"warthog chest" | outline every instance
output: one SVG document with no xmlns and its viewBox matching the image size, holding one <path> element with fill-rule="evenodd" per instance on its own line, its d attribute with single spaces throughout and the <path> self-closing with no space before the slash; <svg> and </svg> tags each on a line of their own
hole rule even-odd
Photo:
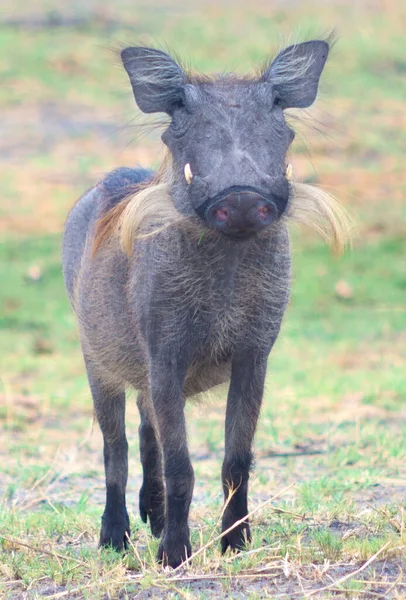
<svg viewBox="0 0 406 600">
<path fill-rule="evenodd" d="M 197 356 L 208 357 L 215 362 L 221 362 L 229 359 L 239 344 L 243 343 L 246 339 L 257 335 L 256 328 L 256 323 L 260 308 L 264 304 L 263 291 L 258 284 L 254 285 L 245 284 L 243 278 L 235 278 L 234 282 L 229 282 L 223 286 L 217 284 L 207 285 L 206 289 L 201 291 L 200 297 L 195 296 L 190 331 L 190 335 L 195 342 Z M 264 313 L 261 320 L 266 321 Z"/>
</svg>

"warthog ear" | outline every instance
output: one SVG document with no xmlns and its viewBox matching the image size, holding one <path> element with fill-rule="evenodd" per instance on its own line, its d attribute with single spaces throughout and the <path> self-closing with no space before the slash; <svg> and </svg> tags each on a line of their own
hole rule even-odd
<svg viewBox="0 0 406 600">
<path fill-rule="evenodd" d="M 121 58 L 130 80 L 137 105 L 145 113 L 164 112 L 171 114 L 176 105 L 181 101 L 181 88 L 187 81 L 186 75 L 174 60 L 166 53 L 157 49 L 142 47 L 129 47 L 121 51 Z"/>
<path fill-rule="evenodd" d="M 291 46 L 280 52 L 260 79 L 272 83 L 277 103 L 283 108 L 308 108 L 316 99 L 320 77 L 329 53 L 329 45 L 323 40 L 314 40 Z"/>
</svg>

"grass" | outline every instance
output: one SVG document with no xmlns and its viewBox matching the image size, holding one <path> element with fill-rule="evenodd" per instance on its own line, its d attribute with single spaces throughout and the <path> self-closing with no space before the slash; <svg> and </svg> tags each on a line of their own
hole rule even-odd
<svg viewBox="0 0 406 600">
<path fill-rule="evenodd" d="M 181 4 L 163 2 L 158 11 L 142 5 L 132 9 L 119 0 L 111 8 L 96 12 L 85 4 L 65 11 L 91 20 L 83 27 L 20 29 L 0 27 L 1 160 L 0 255 L 0 421 L 0 598 L 186 598 L 405 597 L 406 589 L 402 579 L 405 562 L 406 354 L 405 194 L 404 163 L 405 114 L 404 7 L 400 0 L 353 6 L 345 2 L 316 5 L 266 4 L 257 0 L 248 7 L 190 3 L 187 12 Z M 156 132 L 130 143 L 139 130 L 125 125 L 135 114 L 125 77 L 116 67 L 108 46 L 140 38 L 166 42 L 199 69 L 218 70 L 225 66 L 243 71 L 266 57 L 269 49 L 290 32 L 328 31 L 336 26 L 341 36 L 326 72 L 324 92 L 311 116 L 302 116 L 292 158 L 295 176 L 329 188 L 351 205 L 357 221 L 353 249 L 338 260 L 308 231 L 293 229 L 294 275 L 291 304 L 279 339 L 270 360 L 266 394 L 256 440 L 256 467 L 251 479 L 252 543 L 245 553 L 221 557 L 217 540 L 221 511 L 220 472 L 223 449 L 224 390 L 201 405 L 187 406 L 190 447 L 197 478 L 191 515 L 192 545 L 196 555 L 191 565 L 176 571 L 163 571 L 155 562 L 157 544 L 137 515 L 137 498 L 141 480 L 137 436 L 138 416 L 134 401 L 128 402 L 128 433 L 130 452 L 128 497 L 133 541 L 125 557 L 96 549 L 104 496 L 101 436 L 93 420 L 91 401 L 79 351 L 76 327 L 63 286 L 60 265 L 60 237 L 64 219 L 75 198 L 107 171 L 119 165 L 157 165 L 161 156 Z M 44 0 L 34 0 L 31 14 L 44 15 L 52 6 Z M 104 26 L 109 19 L 117 22 L 111 30 Z"/>
</svg>

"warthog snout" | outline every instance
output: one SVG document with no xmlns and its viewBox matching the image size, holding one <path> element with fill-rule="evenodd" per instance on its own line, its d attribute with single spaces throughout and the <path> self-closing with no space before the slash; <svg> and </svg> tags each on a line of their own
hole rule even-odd
<svg viewBox="0 0 406 600">
<path fill-rule="evenodd" d="M 281 200 L 266 197 L 254 189 L 248 188 L 230 188 L 215 198 L 205 203 L 198 211 L 199 216 L 201 216 L 209 226 L 232 238 L 239 239 L 244 239 L 266 228 L 279 218 L 280 212 L 277 207 L 281 202 Z M 287 201 L 282 202 L 286 205 Z"/>
<path fill-rule="evenodd" d="M 277 210 L 275 204 L 271 201 L 252 191 L 233 191 L 214 203 L 206 212 L 205 216 L 210 225 L 225 234 L 231 237 L 247 237 L 263 229 L 273 222 L 277 217 Z"/>
</svg>

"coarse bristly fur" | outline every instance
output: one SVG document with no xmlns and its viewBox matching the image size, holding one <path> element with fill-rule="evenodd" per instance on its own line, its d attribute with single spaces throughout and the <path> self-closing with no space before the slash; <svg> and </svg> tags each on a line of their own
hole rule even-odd
<svg viewBox="0 0 406 600">
<path fill-rule="evenodd" d="M 78 318 L 81 343 L 96 414 L 103 434 L 106 478 L 106 503 L 99 542 L 122 550 L 131 531 L 126 507 L 127 459 L 128 446 L 125 433 L 125 388 L 137 388 L 140 417 L 140 451 L 144 477 L 139 502 L 141 519 L 150 521 L 152 534 L 162 536 L 157 559 L 175 568 L 191 555 L 188 520 L 194 477 L 188 450 L 184 409 L 185 399 L 229 381 L 222 480 L 225 499 L 229 499 L 222 518 L 222 550 L 243 548 L 250 539 L 247 502 L 248 479 L 252 461 L 252 444 L 262 400 L 268 357 L 278 335 L 290 292 L 290 250 L 287 224 L 291 219 L 314 227 L 340 251 L 346 241 L 347 215 L 332 196 L 312 186 L 287 181 L 286 156 L 294 135 L 283 114 L 286 108 L 305 108 L 314 102 L 329 48 L 327 41 L 313 40 L 284 49 L 258 76 L 240 78 L 235 76 L 203 77 L 190 75 L 164 51 L 141 47 L 124 48 L 121 55 L 138 107 L 145 113 L 166 112 L 170 123 L 161 137 L 169 152 L 158 173 L 145 169 L 117 169 L 80 199 L 67 218 L 63 243 L 63 270 L 68 293 Z"/>
</svg>

